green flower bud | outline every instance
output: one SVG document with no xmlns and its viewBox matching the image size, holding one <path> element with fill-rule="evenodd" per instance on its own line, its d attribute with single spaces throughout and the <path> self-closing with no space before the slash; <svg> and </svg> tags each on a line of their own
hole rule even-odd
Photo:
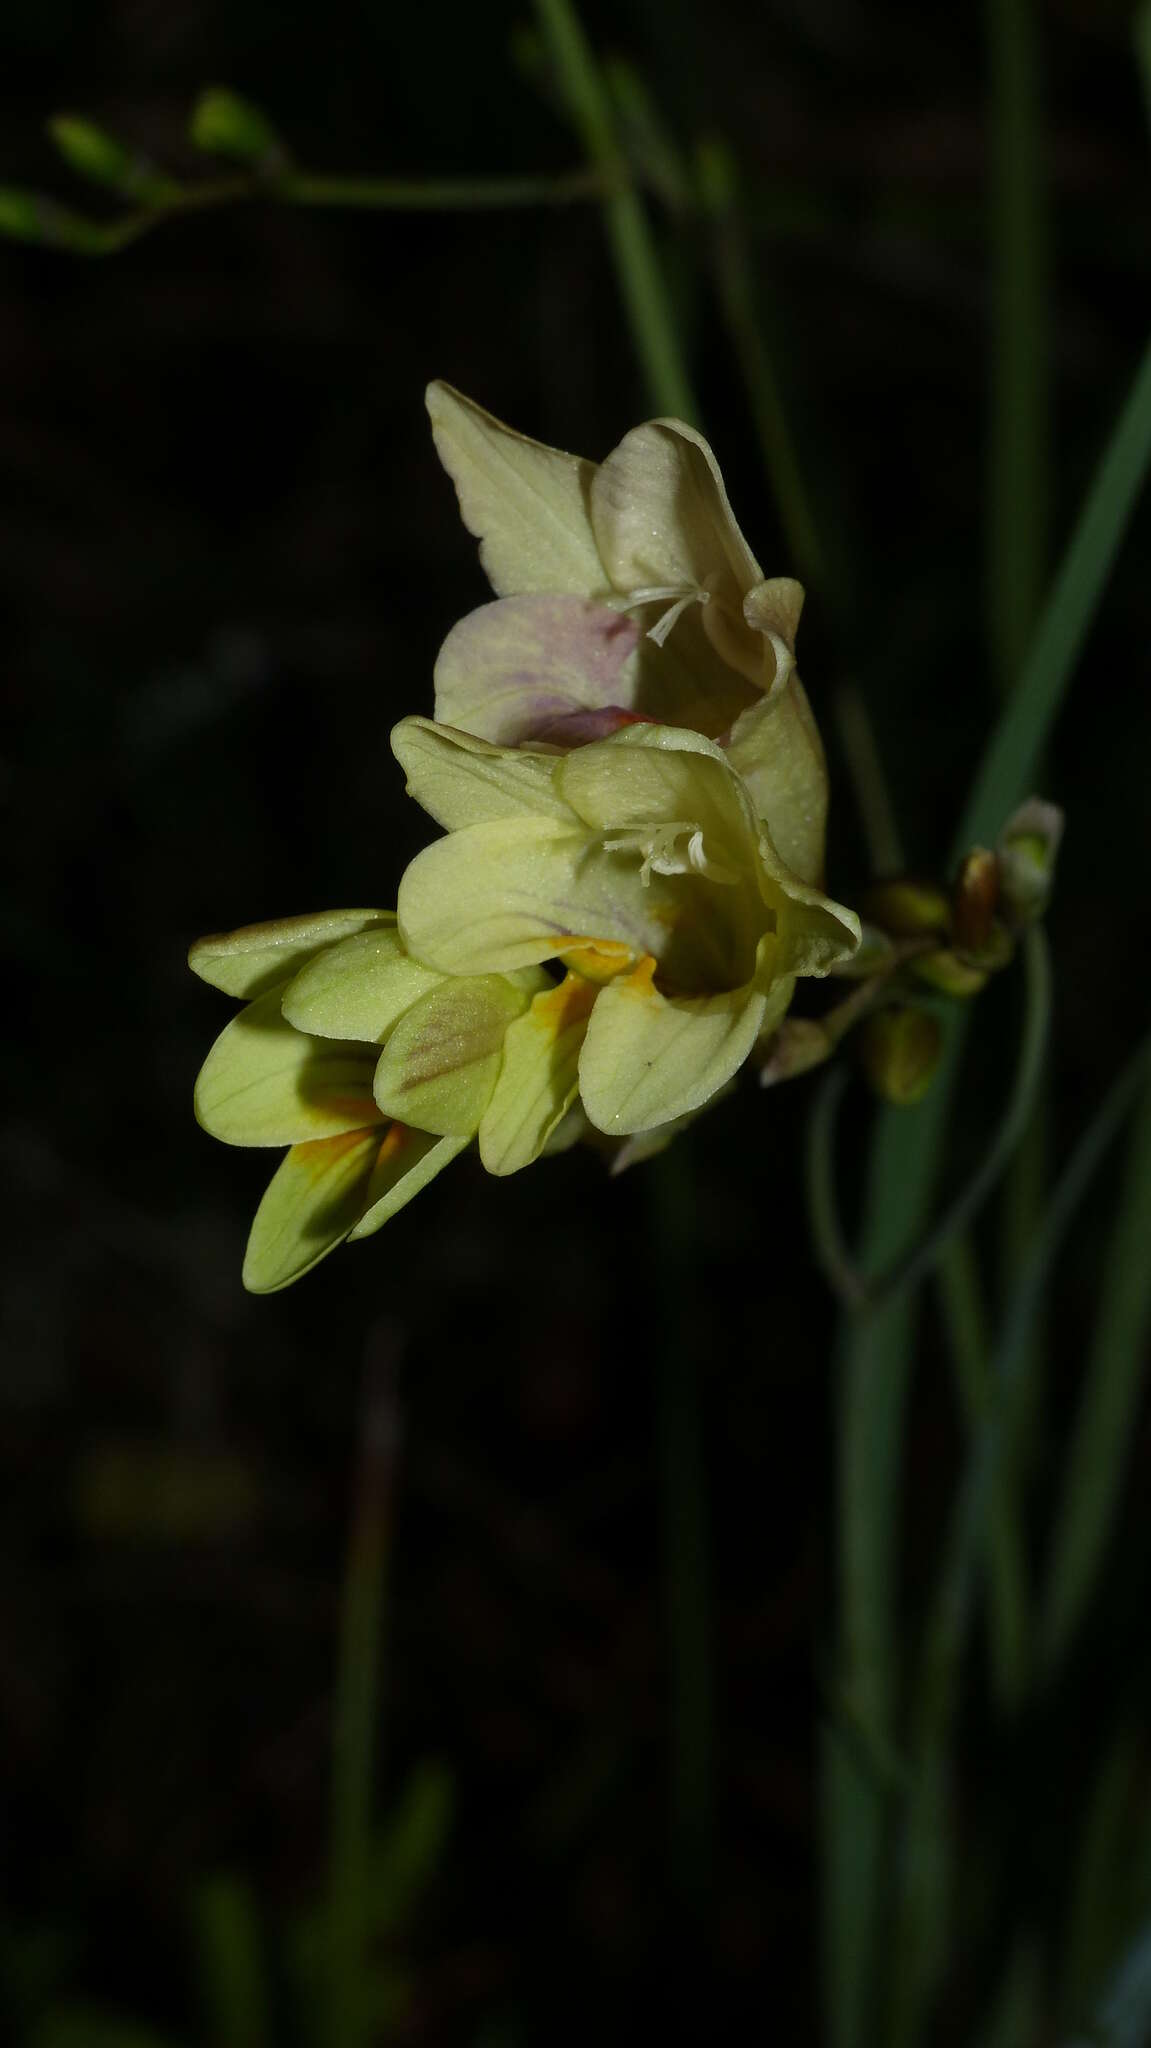
<svg viewBox="0 0 1151 2048">
<path fill-rule="evenodd" d="M 193 110 L 190 125 L 190 136 L 196 147 L 206 152 L 233 157 L 261 171 L 283 170 L 288 164 L 288 153 L 267 117 L 260 108 L 228 88 L 216 87 L 202 93 Z"/>
<path fill-rule="evenodd" d="M 136 151 L 107 131 L 83 117 L 62 114 L 54 117 L 48 124 L 49 135 L 71 169 L 80 176 L 131 197 L 142 199 L 168 198 L 177 187 Z"/>
<path fill-rule="evenodd" d="M 951 908 L 945 891 L 934 884 L 903 877 L 875 883 L 863 893 L 862 913 L 866 920 L 894 937 L 913 938 L 933 934 L 948 935 L 951 929 Z"/>
<path fill-rule="evenodd" d="M 998 850 L 1001 869 L 1001 890 L 1004 906 L 1016 924 L 1025 926 L 1043 914 L 1051 892 L 1056 858 L 1064 827 L 1064 815 L 1061 808 L 1035 797 L 1024 804 L 1007 823 L 999 842 Z"/>
<path fill-rule="evenodd" d="M 890 1007 L 871 1014 L 861 1026 L 858 1040 L 863 1067 L 873 1088 L 884 1101 L 897 1106 L 912 1106 L 924 1097 L 936 1072 L 942 1049 L 942 1030 L 938 1019 L 923 1010 L 907 1006 Z"/>
<path fill-rule="evenodd" d="M 970 959 L 950 949 L 941 948 L 909 961 L 910 972 L 917 978 L 946 995 L 961 999 L 967 999 L 979 993 L 986 983 L 990 969 L 972 963 Z"/>
</svg>

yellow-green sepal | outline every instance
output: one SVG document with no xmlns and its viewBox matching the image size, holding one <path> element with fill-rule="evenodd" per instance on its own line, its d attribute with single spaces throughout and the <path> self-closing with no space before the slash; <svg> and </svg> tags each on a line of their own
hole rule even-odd
<svg viewBox="0 0 1151 2048">
<path fill-rule="evenodd" d="M 600 991 L 581 975 L 569 973 L 562 983 L 546 987 L 536 994 L 528 1009 L 507 1028 L 498 1080 L 478 1128 L 481 1163 L 490 1174 L 506 1177 L 539 1159 L 574 1101 L 578 1090 L 578 1061 L 589 1015 Z"/>
<path fill-rule="evenodd" d="M 198 939 L 189 950 L 188 964 L 201 979 L 235 997 L 250 1000 L 293 975 L 319 950 L 369 928 L 385 928 L 396 923 L 394 912 L 378 909 L 329 911 L 260 923 Z"/>
<path fill-rule="evenodd" d="M 364 1212 L 349 1234 L 349 1241 L 358 1241 L 376 1232 L 438 1175 L 472 1141 L 466 1136 L 438 1136 L 393 1124 L 382 1144 L 367 1187 Z"/>
<path fill-rule="evenodd" d="M 596 465 L 521 436 L 445 383 L 434 381 L 425 395 L 438 455 L 456 487 L 464 523 L 479 540 L 482 565 L 498 595 L 561 591 L 584 596 L 605 595 L 609 587 L 586 508 Z"/>
<path fill-rule="evenodd" d="M 265 1191 L 252 1224 L 243 1267 L 243 1284 L 250 1292 L 262 1294 L 278 1291 L 300 1278 L 346 1238 L 361 1215 L 372 1172 L 380 1147 L 379 1128 L 341 1134 L 292 1146 Z"/>
<path fill-rule="evenodd" d="M 384 1114 L 432 1133 L 470 1137 L 476 1132 L 496 1086 L 506 1031 L 528 1006 L 531 990 L 500 974 L 445 979 L 410 1009 L 393 1030 L 374 1072 L 375 1101 Z"/>
<path fill-rule="evenodd" d="M 322 1036 L 380 1044 L 408 1009 L 442 982 L 442 975 L 409 957 L 396 927 L 365 931 L 327 948 L 308 961 L 283 992 L 283 1015 L 300 1030 Z"/>
<path fill-rule="evenodd" d="M 227 1143 L 249 1146 L 294 1145 L 377 1124 L 382 1120 L 372 1095 L 373 1054 L 354 1044 L 313 1038 L 296 1030 L 281 1014 L 281 986 L 265 992 L 238 1014 L 217 1038 L 197 1078 L 194 1099 L 195 1114 L 203 1129 Z"/>
<path fill-rule="evenodd" d="M 519 815 L 536 815 L 554 819 L 568 819 L 567 807 L 554 788 L 555 756 L 508 748 L 419 716 L 408 716 L 391 733 L 391 746 L 406 775 L 408 792 L 448 831 Z"/>
<path fill-rule="evenodd" d="M 625 1136 L 672 1121 L 705 1103 L 730 1079 L 750 1053 L 764 1021 L 767 999 L 754 982 L 735 990 L 703 998 L 668 998 L 653 986 L 654 961 L 647 959 L 634 973 L 619 977 L 600 992 L 588 1025 L 579 1062 L 580 1094 L 591 1123 L 609 1136 Z"/>
</svg>

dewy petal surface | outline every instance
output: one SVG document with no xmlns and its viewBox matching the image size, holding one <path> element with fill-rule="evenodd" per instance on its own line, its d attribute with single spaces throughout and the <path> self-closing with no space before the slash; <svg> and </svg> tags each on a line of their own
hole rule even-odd
<svg viewBox="0 0 1151 2048">
<path fill-rule="evenodd" d="M 582 710 L 631 709 L 636 691 L 636 648 L 640 633 L 634 621 L 619 612 L 576 596 L 547 594 L 506 598 L 483 606 L 462 619 L 445 638 L 435 668 L 435 720 L 505 746 L 536 736 L 553 721 Z"/>
<path fill-rule="evenodd" d="M 250 1146 L 292 1145 L 380 1123 L 382 1119 L 371 1094 L 375 1054 L 358 1045 L 313 1038 L 299 1032 L 281 1015 L 282 988 L 274 988 L 252 1002 L 218 1036 L 197 1078 L 194 1102 L 197 1119 L 208 1133 L 228 1143 Z"/>
<path fill-rule="evenodd" d="M 380 1144 L 379 1129 L 355 1131 L 292 1146 L 272 1178 L 253 1219 L 243 1267 L 243 1284 L 252 1293 L 279 1291 L 301 1277 L 347 1237 L 360 1215 Z"/>
<path fill-rule="evenodd" d="M 739 785 L 723 753 L 700 736 L 673 728 L 631 727 L 603 741 L 580 748 L 559 761 L 555 773 L 556 790 L 586 824 L 599 830 L 619 830 L 649 822 L 691 821 L 751 869 L 755 837 Z"/>
<path fill-rule="evenodd" d="M 380 1044 L 407 1009 L 441 983 L 442 976 L 408 957 L 396 927 L 384 930 L 363 932 L 315 955 L 284 989 L 281 1007 L 284 1017 L 300 1031 L 326 1037 Z"/>
<path fill-rule="evenodd" d="M 442 1135 L 474 1135 L 495 1089 L 508 1027 L 528 1008 L 529 993 L 501 974 L 446 979 L 407 1013 L 393 1032 L 376 1069 L 374 1085 L 376 1102 L 384 1113 L 419 1129 Z"/>
<path fill-rule="evenodd" d="M 405 873 L 399 889 L 400 928 L 409 950 L 432 966 L 454 974 L 505 972 L 553 958 L 569 936 L 619 941 L 633 953 L 652 951 L 666 936 L 667 896 L 656 877 L 648 890 L 642 887 L 638 864 L 607 854 L 573 815 L 570 826 L 542 817 L 514 817 L 453 832 L 417 855 Z"/>
<path fill-rule="evenodd" d="M 781 859 L 805 882 L 816 885 L 822 880 L 828 799 L 828 780 L 822 742 L 803 687 L 794 675 L 779 691 L 763 697 L 739 717 L 731 729 L 725 749 L 728 760 L 743 781 Z"/>
<path fill-rule="evenodd" d="M 386 927 L 395 923 L 394 913 L 383 910 L 338 910 L 271 921 L 201 938 L 189 949 L 188 964 L 199 977 L 228 994 L 250 1000 L 302 967 L 315 952 L 366 928 Z"/>
<path fill-rule="evenodd" d="M 501 747 L 467 733 L 413 715 L 401 721 L 392 731 L 391 746 L 407 777 L 407 790 L 434 819 L 450 831 L 515 815 L 532 814 L 551 819 L 568 819 L 568 809 L 554 789 L 555 756 Z"/>
<path fill-rule="evenodd" d="M 591 521 L 600 555 L 614 587 L 624 593 L 645 587 L 676 586 L 704 589 L 717 574 L 728 577 L 740 597 L 763 576 L 735 521 L 713 453 L 701 435 L 681 422 L 663 418 L 632 429 L 602 465 L 591 482 Z"/>
<path fill-rule="evenodd" d="M 600 598 L 609 592 L 586 505 L 596 465 L 533 441 L 513 431 L 449 386 L 437 381 L 428 386 L 427 401 L 437 453 L 456 486 L 464 524 L 480 541 L 481 563 L 499 596 L 546 590 Z"/>
<path fill-rule="evenodd" d="M 578 1060 L 587 1021 L 598 994 L 597 986 L 570 972 L 560 984 L 537 994 L 526 1013 L 508 1027 L 497 1085 L 479 1126 L 479 1150 L 484 1169 L 495 1175 L 508 1175 L 532 1163 L 541 1155 L 575 1098 L 578 1086 Z"/>
<path fill-rule="evenodd" d="M 429 1184 L 472 1141 L 464 1136 L 437 1137 L 393 1123 L 383 1142 L 367 1188 L 364 1212 L 350 1234 L 350 1241 L 357 1241 L 373 1234 Z"/>
<path fill-rule="evenodd" d="M 579 1062 L 580 1095 L 591 1122 L 608 1135 L 621 1136 L 654 1128 L 705 1104 L 731 1077 L 746 1059 L 762 1026 L 768 998 L 753 984 L 710 997 L 668 999 L 653 987 L 649 968 L 621 977 L 600 992 L 590 1019 Z"/>
</svg>

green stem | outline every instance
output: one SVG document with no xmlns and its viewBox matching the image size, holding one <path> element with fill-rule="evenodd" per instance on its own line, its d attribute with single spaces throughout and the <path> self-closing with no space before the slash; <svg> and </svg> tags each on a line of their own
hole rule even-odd
<svg viewBox="0 0 1151 2048">
<path fill-rule="evenodd" d="M 588 158 L 601 174 L 605 225 L 622 300 L 651 399 L 660 411 L 690 422 L 698 421 L 699 413 L 678 336 L 647 213 L 634 184 L 616 132 L 610 101 L 597 61 L 570 0 L 535 0 L 536 11 Z"/>
<path fill-rule="evenodd" d="M 405 212 L 496 210 L 562 205 L 604 198 L 605 182 L 598 170 L 585 169 L 561 175 L 419 181 L 331 176 L 287 172 L 271 177 L 234 177 L 166 188 L 163 197 L 103 223 L 45 201 L 40 202 L 42 238 L 74 253 L 99 257 L 118 253 L 174 218 L 242 202 L 261 200 L 300 207 Z"/>
<path fill-rule="evenodd" d="M 1020 675 L 1040 604 L 1045 571 L 1049 402 L 1047 366 L 1046 241 L 1039 68 L 1033 0 L 987 0 L 986 25 L 990 87 L 989 189 L 994 321 L 991 381 L 988 516 L 989 638 L 993 669 L 1002 694 L 1009 694 Z M 1042 1095 L 1004 1181 L 1001 1265 L 1006 1294 L 1010 1294 L 1043 1210 L 1046 1174 L 1046 1115 Z M 1010 1473 L 1018 1489 L 1024 1477 L 1023 1443 L 1038 1419 L 1030 1416 Z M 1038 1391 L 1041 1377 L 1032 1372 L 1028 1382 Z M 1036 1350 L 1042 1350 L 1042 1333 L 1036 1330 Z"/>
<path fill-rule="evenodd" d="M 1151 1264 L 1146 1253 L 1151 1213 L 1151 1089 L 1147 1089 L 1134 1115 L 1127 1165 L 1068 1459 L 1044 1604 L 1043 1659 L 1049 1675 L 1065 1655 L 1095 1587 L 1114 1522 L 1129 1455 L 1147 1363 L 1148 1330 L 1151 1325 Z"/>
<path fill-rule="evenodd" d="M 368 1880 L 370 1866 L 375 1759 L 379 1735 L 383 1616 L 393 1515 L 398 1428 L 395 1389 L 396 1352 L 393 1334 L 387 1328 L 377 1333 L 366 1365 L 358 1469 L 342 1595 L 334 1711 L 330 1851 L 328 2048 L 365 2048 L 373 2026 L 365 1994 Z"/>
</svg>

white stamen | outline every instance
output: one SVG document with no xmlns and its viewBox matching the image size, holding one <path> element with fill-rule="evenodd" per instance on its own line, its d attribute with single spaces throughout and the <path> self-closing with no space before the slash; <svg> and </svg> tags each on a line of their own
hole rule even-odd
<svg viewBox="0 0 1151 2048">
<path fill-rule="evenodd" d="M 619 850 L 642 854 L 640 877 L 643 887 L 649 886 L 652 873 L 667 876 L 695 873 L 721 885 L 734 885 L 740 880 L 738 872 L 710 855 L 705 847 L 703 830 L 687 820 L 660 825 L 632 827 L 603 841 L 605 850 Z M 686 847 L 680 843 L 686 838 Z"/>
</svg>

